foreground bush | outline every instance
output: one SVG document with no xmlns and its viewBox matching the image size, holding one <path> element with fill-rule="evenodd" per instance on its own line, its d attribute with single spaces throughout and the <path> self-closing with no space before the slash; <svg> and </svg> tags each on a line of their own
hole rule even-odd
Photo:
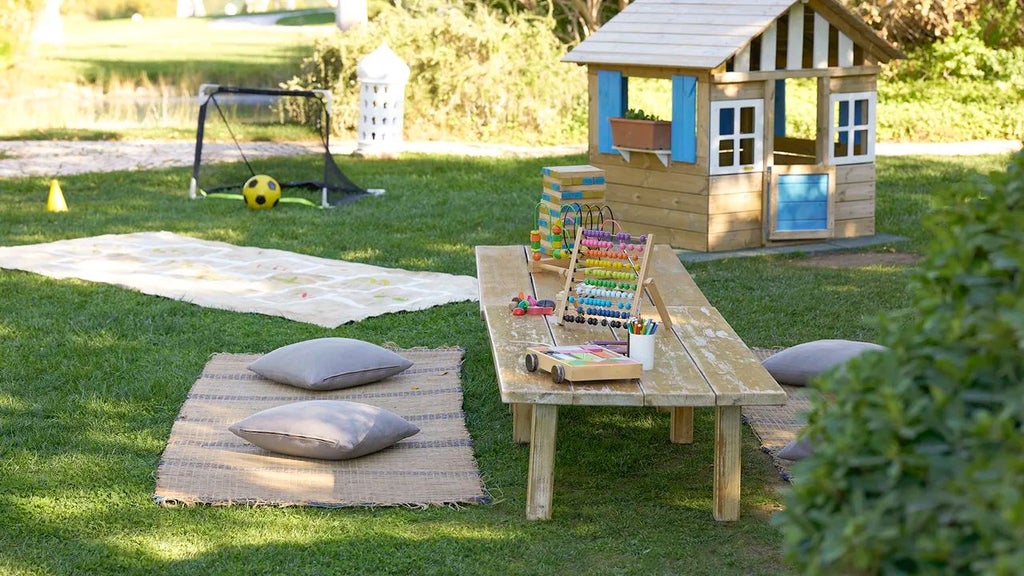
<svg viewBox="0 0 1024 576">
<path fill-rule="evenodd" d="M 1019 153 L 1006 173 L 957 191 L 929 226 L 936 237 L 914 287 L 916 303 L 913 320 L 883 325 L 883 341 L 892 351 L 865 355 L 817 382 L 823 397 L 814 402 L 806 433 L 819 444 L 815 455 L 794 467 L 795 482 L 778 519 L 784 530 L 788 556 L 807 574 L 1021 574 L 1024 566 L 1024 500 L 1019 481 L 1024 475 L 1024 153 Z"/>
<path fill-rule="evenodd" d="M 457 139 L 550 144 L 586 141 L 586 71 L 580 67 L 559 62 L 565 51 L 552 31 L 553 20 L 522 14 L 505 15 L 482 7 L 471 9 L 460 5 L 414 10 L 385 6 L 368 25 L 316 44 L 311 56 L 304 60 L 300 74 L 287 83 L 286 87 L 331 89 L 334 99 L 334 132 L 351 134 L 357 128 L 359 83 L 355 72 L 359 61 L 385 41 L 412 70 L 405 97 L 405 137 L 411 140 Z"/>
</svg>

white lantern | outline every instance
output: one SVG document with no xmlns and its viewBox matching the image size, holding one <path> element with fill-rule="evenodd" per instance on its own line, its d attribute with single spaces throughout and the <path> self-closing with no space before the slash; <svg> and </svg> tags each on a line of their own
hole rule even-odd
<svg viewBox="0 0 1024 576">
<path fill-rule="evenodd" d="M 388 154 L 397 152 L 403 140 L 404 91 L 410 74 L 410 69 L 384 42 L 379 47 L 361 60 L 357 67 L 357 77 L 360 83 L 359 106 L 359 116 L 357 124 L 357 154 L 371 155 Z"/>
</svg>

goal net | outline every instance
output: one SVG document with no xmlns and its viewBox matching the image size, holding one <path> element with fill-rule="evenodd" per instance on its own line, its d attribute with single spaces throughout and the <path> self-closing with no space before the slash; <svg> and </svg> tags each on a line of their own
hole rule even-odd
<svg viewBox="0 0 1024 576">
<path fill-rule="evenodd" d="M 283 200 L 315 203 L 326 208 L 354 200 L 367 194 L 366 190 L 352 182 L 339 168 L 329 148 L 331 98 L 328 90 L 293 90 L 250 88 L 203 84 L 199 90 L 199 107 L 194 160 L 188 197 L 240 197 L 245 181 L 258 174 L 265 174 L 275 179 L 283 190 Z"/>
</svg>

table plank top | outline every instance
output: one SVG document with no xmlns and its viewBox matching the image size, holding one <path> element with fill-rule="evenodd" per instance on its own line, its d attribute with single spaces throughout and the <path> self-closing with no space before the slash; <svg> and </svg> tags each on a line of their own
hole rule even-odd
<svg viewBox="0 0 1024 576">
<path fill-rule="evenodd" d="M 716 405 L 781 405 L 786 403 L 787 395 L 715 308 L 708 306 L 668 306 L 673 330 L 697 367 L 715 391 Z"/>
</svg>

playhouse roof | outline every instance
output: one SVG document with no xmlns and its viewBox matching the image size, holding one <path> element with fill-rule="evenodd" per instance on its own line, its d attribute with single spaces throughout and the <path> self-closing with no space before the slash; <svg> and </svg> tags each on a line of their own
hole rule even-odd
<svg viewBox="0 0 1024 576">
<path fill-rule="evenodd" d="M 835 0 L 635 0 L 566 55 L 562 61 L 583 64 L 628 65 L 707 69 L 717 68 L 746 46 L 793 6 L 802 1 L 827 19 L 830 24 L 848 35 L 867 52 L 883 63 L 901 56 L 901 52 L 880 37 L 865 23 Z"/>
</svg>

